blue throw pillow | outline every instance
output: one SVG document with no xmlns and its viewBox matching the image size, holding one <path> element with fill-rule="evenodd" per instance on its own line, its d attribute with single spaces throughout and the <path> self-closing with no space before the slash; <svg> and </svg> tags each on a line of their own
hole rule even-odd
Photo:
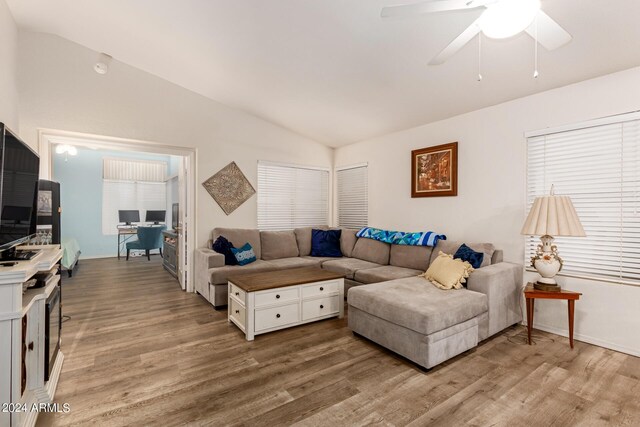
<svg viewBox="0 0 640 427">
<path fill-rule="evenodd" d="M 243 266 L 251 263 L 256 261 L 256 256 L 252 247 L 249 243 L 245 243 L 241 248 L 233 248 L 231 249 L 237 261 L 238 265 Z"/>
<path fill-rule="evenodd" d="M 480 268 L 484 258 L 484 253 L 475 251 L 470 248 L 465 244 L 462 244 L 458 249 L 454 255 L 454 259 L 460 259 L 464 261 L 468 261 L 474 269 Z"/>
<path fill-rule="evenodd" d="M 343 255 L 341 251 L 340 244 L 341 230 L 324 230 L 312 229 L 312 239 L 311 256 L 316 257 L 342 257 Z"/>
<path fill-rule="evenodd" d="M 232 251 L 234 247 L 232 243 L 228 241 L 225 237 L 219 236 L 213 244 L 212 249 L 216 252 L 224 255 L 225 259 L 225 265 L 238 265 L 236 258 Z"/>
</svg>

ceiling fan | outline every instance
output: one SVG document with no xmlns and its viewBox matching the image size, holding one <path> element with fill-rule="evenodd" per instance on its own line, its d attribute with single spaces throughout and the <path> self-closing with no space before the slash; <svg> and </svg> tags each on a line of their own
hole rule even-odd
<svg viewBox="0 0 640 427">
<path fill-rule="evenodd" d="M 525 31 L 549 51 L 556 49 L 571 41 L 572 36 L 550 17 L 540 9 L 540 0 L 426 0 L 418 3 L 384 7 L 381 13 L 382 18 L 404 17 L 418 14 L 477 9 L 481 8 L 485 11 L 468 27 L 446 47 L 430 61 L 428 65 L 437 65 L 445 62 L 481 32 L 489 38 L 499 39 L 511 37 L 521 32 Z"/>
</svg>

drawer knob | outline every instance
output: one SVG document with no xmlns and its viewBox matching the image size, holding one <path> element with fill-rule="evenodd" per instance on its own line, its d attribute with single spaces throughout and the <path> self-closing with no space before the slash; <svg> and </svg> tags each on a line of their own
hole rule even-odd
<svg viewBox="0 0 640 427">
<path fill-rule="evenodd" d="M 323 291 L 325 289 L 322 287 L 320 287 L 320 291 Z"/>
<path fill-rule="evenodd" d="M 235 295 L 238 296 L 239 296 L 239 292 L 235 292 Z"/>
<path fill-rule="evenodd" d="M 280 314 L 276 314 L 276 317 L 279 318 L 282 316 Z"/>
<path fill-rule="evenodd" d="M 34 342 L 30 342 L 28 345 L 28 349 L 29 351 L 33 351 L 34 347 Z"/>
<path fill-rule="evenodd" d="M 235 310 L 235 313 L 238 314 L 239 314 L 239 310 Z"/>
<path fill-rule="evenodd" d="M 320 308 L 321 309 L 325 308 L 324 307 L 321 303 Z"/>
<path fill-rule="evenodd" d="M 276 299 L 279 299 L 280 297 L 280 296 L 278 293 L 276 296 Z M 279 316 L 278 315 L 278 317 L 279 317 Z"/>
</svg>

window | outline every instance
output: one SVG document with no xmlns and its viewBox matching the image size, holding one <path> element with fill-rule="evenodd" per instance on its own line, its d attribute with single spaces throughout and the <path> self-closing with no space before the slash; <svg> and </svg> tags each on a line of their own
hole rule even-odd
<svg viewBox="0 0 640 427">
<path fill-rule="evenodd" d="M 529 134 L 527 144 L 528 169 L 527 174 L 527 213 L 536 197 L 548 193 L 552 183 L 557 194 L 570 196 L 587 235 L 585 238 L 556 238 L 559 252 L 564 262 L 562 273 L 583 277 L 592 277 L 617 282 L 640 283 L 640 114 L 634 113 L 593 121 L 585 124 Z M 538 237 L 527 237 L 525 253 L 527 266 L 539 242 Z"/>
<path fill-rule="evenodd" d="M 360 228 L 368 225 L 368 170 L 367 165 L 359 165 L 338 169 L 336 173 L 337 187 L 338 222 L 338 226 L 350 228 Z"/>
<path fill-rule="evenodd" d="M 117 226 L 119 222 L 118 210 L 140 210 L 141 221 L 144 221 L 146 210 L 166 210 L 166 187 L 165 183 L 167 168 L 167 162 L 155 161 L 105 158 L 103 164 L 103 194 L 102 217 L 102 235 L 117 235 Z"/>
<path fill-rule="evenodd" d="M 329 219 L 329 169 L 282 165 L 260 161 L 258 165 L 258 228 L 262 230 L 281 230 L 299 227 L 328 225 Z"/>
</svg>

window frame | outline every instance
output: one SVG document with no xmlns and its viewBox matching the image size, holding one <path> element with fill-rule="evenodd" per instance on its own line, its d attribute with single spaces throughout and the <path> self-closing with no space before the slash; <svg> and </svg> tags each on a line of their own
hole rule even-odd
<svg viewBox="0 0 640 427">
<path fill-rule="evenodd" d="M 331 193 L 332 183 L 331 168 L 325 167 L 276 162 L 263 160 L 258 160 L 257 164 L 256 173 L 257 200 L 256 203 L 256 226 L 261 231 L 275 231 L 292 230 L 299 227 L 328 226 L 331 221 L 331 216 L 332 200 Z M 327 187 L 326 204 L 326 223 L 314 225 L 298 225 L 294 223 L 284 228 L 276 227 L 262 227 L 260 222 L 261 198 L 264 190 L 261 189 L 260 180 L 261 171 L 260 170 L 261 166 L 279 168 L 286 168 L 302 170 L 316 171 L 326 173 L 326 183 Z"/>
<path fill-rule="evenodd" d="M 533 138 L 542 137 L 563 133 L 610 125 L 620 124 L 622 126 L 628 122 L 640 122 L 640 111 L 634 111 L 576 123 L 572 124 L 550 127 L 524 133 L 525 143 L 525 156 L 524 205 L 524 212 L 523 223 L 529 212 L 529 195 L 528 191 L 529 185 L 529 154 L 530 149 L 529 140 Z M 557 275 L 562 277 L 566 277 L 617 284 L 631 286 L 640 286 L 640 279 L 625 278 L 621 277 L 617 278 L 596 274 L 560 271 Z M 527 240 L 531 236 L 523 236 L 525 270 L 529 272 L 536 272 L 535 268 L 532 267 L 528 258 L 527 245 Z M 562 246 L 559 244 L 559 253 L 562 258 Z"/>
<path fill-rule="evenodd" d="M 339 183 L 339 179 L 338 174 L 342 171 L 362 168 L 366 169 L 366 191 L 365 195 L 366 201 L 365 224 L 359 228 L 368 226 L 369 218 L 369 175 L 368 162 L 361 163 L 337 167 L 336 166 L 334 174 L 335 190 L 336 216 L 336 223 L 338 227 L 353 228 L 345 226 L 340 223 L 340 202 Z"/>
</svg>

